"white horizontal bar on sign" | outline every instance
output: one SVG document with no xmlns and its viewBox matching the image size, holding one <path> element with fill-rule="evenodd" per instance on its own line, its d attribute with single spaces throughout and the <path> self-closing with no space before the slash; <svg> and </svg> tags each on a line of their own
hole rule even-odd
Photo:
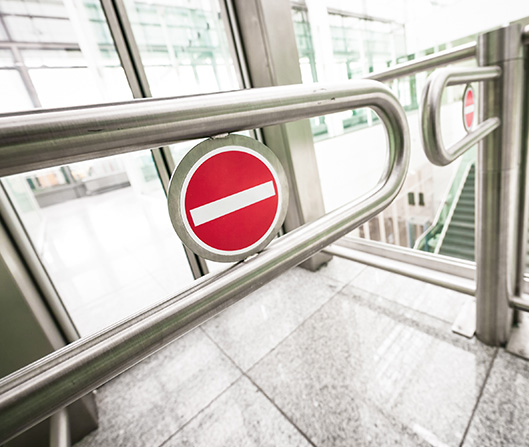
<svg viewBox="0 0 529 447">
<path fill-rule="evenodd" d="M 465 114 L 471 113 L 474 112 L 474 104 L 470 104 L 472 105 L 468 105 L 464 107 L 464 110 Z"/>
<path fill-rule="evenodd" d="M 197 226 L 208 222 L 266 199 L 275 196 L 275 191 L 273 181 L 270 181 L 248 189 L 209 203 L 193 209 L 190 212 L 194 225 Z"/>
</svg>

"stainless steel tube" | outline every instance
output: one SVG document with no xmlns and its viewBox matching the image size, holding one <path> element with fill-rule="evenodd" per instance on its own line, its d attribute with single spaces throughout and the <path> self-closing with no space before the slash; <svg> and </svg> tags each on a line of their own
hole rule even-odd
<svg viewBox="0 0 529 447">
<path fill-rule="evenodd" d="M 68 411 L 65 407 L 50 417 L 50 447 L 70 447 L 71 445 L 70 424 L 69 420 Z"/>
<path fill-rule="evenodd" d="M 330 109 L 369 106 L 377 112 L 385 126 L 389 150 L 388 165 L 381 180 L 371 193 L 287 234 L 273 243 L 261 253 L 219 274 L 204 277 L 189 289 L 169 300 L 98 334 L 75 342 L 16 372 L 0 381 L 0 445 L 116 376 L 229 305 L 243 297 L 288 269 L 300 263 L 383 210 L 395 198 L 405 179 L 410 156 L 408 123 L 402 106 L 388 88 L 374 81 L 360 81 L 347 84 L 347 88 L 334 88 L 325 91 L 315 90 L 313 94 L 324 104 L 313 104 L 313 108 L 326 114 Z M 275 92 L 280 91 L 288 97 L 283 102 L 285 115 L 303 115 L 300 99 L 288 99 L 289 89 L 266 89 Z M 209 133 L 206 121 L 202 122 L 198 113 L 190 110 L 190 120 L 201 123 L 201 135 Z M 232 117 L 221 118 L 219 109 L 219 116 L 212 119 L 216 129 L 230 126 L 218 123 L 232 122 Z M 256 123 L 262 122 L 257 113 L 249 112 Z M 74 138 L 82 140 L 82 133 L 76 132 Z M 271 100 L 268 106 L 270 110 L 277 109 Z M 51 133 L 46 139 L 54 141 L 55 137 Z M 270 117 L 265 109 L 264 114 L 271 120 L 279 119 Z"/>
<path fill-rule="evenodd" d="M 446 150 L 443 142 L 441 128 L 441 101 L 443 92 L 446 87 L 452 85 L 464 84 L 477 81 L 485 81 L 499 78 L 502 70 L 498 67 L 479 67 L 466 69 L 458 68 L 443 68 L 435 71 L 428 79 L 423 91 L 423 95 L 421 103 L 421 135 L 426 156 L 433 164 L 441 166 L 447 165 L 456 159 L 483 138 L 499 127 L 501 121 L 496 117 L 492 117 L 479 124 L 477 128 L 468 133 L 459 141 Z"/>
<path fill-rule="evenodd" d="M 229 132 L 251 129 L 370 105 L 377 96 L 387 96 L 383 86 L 371 80 L 359 80 L 336 84 L 290 85 L 176 98 L 142 99 L 127 102 L 70 108 L 42 110 L 0 115 L 0 176 L 14 174 L 30 170 L 149 148 L 163 146 L 182 140 L 213 136 Z"/>
<path fill-rule="evenodd" d="M 525 299 L 518 296 L 513 296 L 512 298 L 511 296 L 510 306 L 514 308 L 522 311 L 529 312 L 529 299 Z"/>
<path fill-rule="evenodd" d="M 382 71 L 370 74 L 365 78 L 384 82 L 407 76 L 434 68 L 454 63 L 473 58 L 476 56 L 476 43 L 472 42 L 456 47 L 452 48 L 408 62 L 400 64 Z"/>
<path fill-rule="evenodd" d="M 520 214 L 520 206 L 522 143 L 522 108 L 524 67 L 521 26 L 512 25 L 478 36 L 478 61 L 481 66 L 501 66 L 502 77 L 480 85 L 480 116 L 485 120 L 495 116 L 500 118 L 502 126 L 480 141 L 478 150 L 477 173 L 476 245 L 477 281 L 476 301 L 477 305 L 477 317 L 476 334 L 479 339 L 488 345 L 500 345 L 508 342 L 512 321 L 512 309 L 508 306 L 513 296 L 517 294 L 517 262 L 518 226 Z"/>
<path fill-rule="evenodd" d="M 345 84 L 321 85 L 289 86 L 246 90 L 177 98 L 145 99 L 111 104 L 22 112 L 14 114 L 0 115 L 0 177 L 40 168 L 167 145 L 180 140 L 212 136 L 228 132 L 251 129 L 344 110 L 335 102 L 349 87 Z M 366 80 L 388 81 L 436 67 L 475 57 L 476 44 L 472 42 L 396 66 L 380 72 L 367 75 Z"/>
</svg>

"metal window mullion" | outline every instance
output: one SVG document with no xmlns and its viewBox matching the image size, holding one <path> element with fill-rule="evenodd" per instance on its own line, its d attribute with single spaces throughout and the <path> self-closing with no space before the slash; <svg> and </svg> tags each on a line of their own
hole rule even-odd
<svg viewBox="0 0 529 447">
<path fill-rule="evenodd" d="M 138 48 L 123 0 L 101 0 L 101 4 L 104 11 L 113 40 L 134 98 L 145 98 L 152 97 L 151 91 Z M 151 149 L 152 157 L 165 193 L 167 194 L 170 177 L 175 165 L 169 146 Z M 205 261 L 184 246 L 183 247 L 194 278 L 196 279 L 208 273 L 208 268 Z"/>
</svg>

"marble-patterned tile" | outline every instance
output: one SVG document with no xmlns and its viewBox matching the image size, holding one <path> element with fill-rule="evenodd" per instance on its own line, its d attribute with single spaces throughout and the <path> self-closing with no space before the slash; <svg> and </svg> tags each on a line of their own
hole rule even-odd
<svg viewBox="0 0 529 447">
<path fill-rule="evenodd" d="M 464 443 L 464 447 L 529 446 L 529 361 L 512 355 L 500 349 L 494 363 Z"/>
<path fill-rule="evenodd" d="M 408 318 L 396 319 L 367 307 L 348 290 L 343 290 L 309 319 L 290 337 L 249 371 L 249 375 L 286 414 L 289 418 L 319 446 L 384 445 L 459 445 L 479 394 L 495 350 L 471 340 L 461 339 L 457 345 L 451 344 L 448 337 L 434 335 L 435 331 L 444 330 L 449 331 L 450 326 L 435 319 L 416 312 L 413 317 L 424 317 L 423 327 L 432 319 L 438 324 L 425 331 Z"/>
<path fill-rule="evenodd" d="M 219 447 L 223 446 L 252 447 L 274 447 L 278 446 L 299 447 L 307 447 L 311 445 L 303 436 L 278 410 L 246 377 L 242 377 L 229 389 L 173 437 L 165 443 L 163 447 Z"/>
<path fill-rule="evenodd" d="M 344 283 L 349 283 L 357 277 L 359 273 L 365 269 L 366 265 L 353 261 L 334 256 L 329 262 L 318 270 L 318 274 L 319 274 Z"/>
<path fill-rule="evenodd" d="M 245 371 L 276 346 L 314 312 L 332 297 L 344 284 L 300 268 L 294 268 L 274 280 L 229 308 L 202 326 L 206 333 Z"/>
<path fill-rule="evenodd" d="M 472 298 L 467 295 L 448 289 L 404 276 L 367 266 L 347 287 L 355 287 L 383 297 L 420 312 L 433 316 L 449 323 L 453 323 L 466 302 Z"/>
<path fill-rule="evenodd" d="M 76 445 L 80 447 L 99 446 L 156 446 L 160 444 L 180 429 L 205 407 L 213 401 L 241 376 L 240 372 L 226 356 L 199 330 L 194 330 L 100 388 L 96 396 L 99 414 L 99 429 L 88 435 Z"/>
</svg>

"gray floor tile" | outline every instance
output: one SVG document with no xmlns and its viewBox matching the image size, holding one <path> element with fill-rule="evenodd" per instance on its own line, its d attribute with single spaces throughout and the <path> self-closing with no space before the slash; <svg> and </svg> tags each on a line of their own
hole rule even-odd
<svg viewBox="0 0 529 447">
<path fill-rule="evenodd" d="M 422 330 L 421 326 L 402 322 L 360 304 L 354 296 L 340 292 L 276 349 L 251 369 L 248 374 L 263 390 L 291 419 L 303 431 L 319 446 L 380 445 L 458 445 L 464 433 L 495 351 L 471 340 L 461 339 L 464 349 Z M 442 323 L 445 331 L 449 331 L 449 325 Z M 434 326 L 430 331 L 440 330 Z"/>
<path fill-rule="evenodd" d="M 396 274 L 372 267 L 366 267 L 347 287 L 355 287 L 370 292 L 408 307 L 435 317 L 450 323 L 454 322 L 466 301 L 471 300 L 470 296 L 448 289 Z"/>
<path fill-rule="evenodd" d="M 463 447 L 522 446 L 529 446 L 529 362 L 500 350 L 494 362 L 492 369 L 471 424 Z"/>
<path fill-rule="evenodd" d="M 98 430 L 90 434 L 77 444 L 78 447 L 101 446 L 157 446 L 181 428 L 199 412 L 208 405 L 240 377 L 240 372 L 226 356 L 199 330 L 195 330 L 178 340 L 99 389 L 97 395 L 100 425 Z"/>
<path fill-rule="evenodd" d="M 202 326 L 203 328 L 219 345 L 244 371 L 264 356 L 293 331 L 308 317 L 335 294 L 344 284 L 300 268 L 294 268 L 234 305 Z"/>
<path fill-rule="evenodd" d="M 311 446 L 307 441 L 296 429 L 248 379 L 243 377 L 192 421 L 166 443 L 163 447 L 219 447 L 223 446 L 230 447 L 274 447 L 278 446 L 295 447 Z"/>
<path fill-rule="evenodd" d="M 340 258 L 335 256 L 328 263 L 318 270 L 318 274 L 320 274 L 335 280 L 348 283 L 358 276 L 358 274 L 366 268 L 366 265 L 352 261 Z"/>
</svg>

